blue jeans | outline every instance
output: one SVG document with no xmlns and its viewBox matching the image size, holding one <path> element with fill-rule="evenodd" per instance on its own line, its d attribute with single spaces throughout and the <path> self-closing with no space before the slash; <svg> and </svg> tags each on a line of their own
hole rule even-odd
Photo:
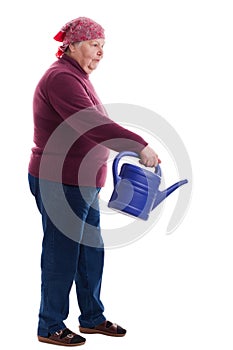
<svg viewBox="0 0 233 350">
<path fill-rule="evenodd" d="M 42 244 L 41 267 L 41 300 L 39 316 L 38 335 L 47 338 L 50 334 L 65 328 L 64 320 L 68 317 L 69 309 L 69 294 L 74 281 L 75 282 L 77 298 L 81 314 L 79 317 L 79 322 L 82 327 L 92 328 L 106 320 L 103 314 L 104 308 L 100 298 L 100 294 L 104 260 L 104 249 L 100 231 L 100 219 L 98 195 L 100 188 L 90 187 L 82 187 L 66 185 L 60 185 L 54 182 L 38 179 L 29 174 L 29 183 L 31 191 L 35 198 L 37 205 L 42 217 L 42 223 L 44 235 Z M 45 204 L 42 199 L 41 182 L 45 185 L 46 191 L 46 197 L 58 215 L 62 222 L 68 218 L 64 216 L 62 207 L 63 203 L 59 196 L 59 192 L 58 188 L 62 186 L 66 199 L 72 210 L 80 219 L 73 223 L 73 231 L 77 230 L 77 239 L 71 238 L 65 232 L 58 229 L 59 225 L 52 221 Z M 98 242 L 97 246 L 83 244 L 83 239 L 86 234 L 95 237 L 94 241 Z"/>
</svg>

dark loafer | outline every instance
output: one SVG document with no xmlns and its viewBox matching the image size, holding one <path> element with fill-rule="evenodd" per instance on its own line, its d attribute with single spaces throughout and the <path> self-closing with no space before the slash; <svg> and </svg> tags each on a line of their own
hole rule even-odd
<svg viewBox="0 0 233 350">
<path fill-rule="evenodd" d="M 66 328 L 64 329 L 49 335 L 48 337 L 44 337 L 38 336 L 38 340 L 41 342 L 58 345 L 67 346 L 77 346 L 82 345 L 85 343 L 86 339 L 69 330 L 70 329 Z"/>
<path fill-rule="evenodd" d="M 109 336 L 119 337 L 123 337 L 126 333 L 126 330 L 121 327 L 118 325 L 109 321 L 104 321 L 104 322 L 97 326 L 93 328 L 85 328 L 80 326 L 79 328 L 81 333 L 92 334 L 101 334 Z"/>
</svg>

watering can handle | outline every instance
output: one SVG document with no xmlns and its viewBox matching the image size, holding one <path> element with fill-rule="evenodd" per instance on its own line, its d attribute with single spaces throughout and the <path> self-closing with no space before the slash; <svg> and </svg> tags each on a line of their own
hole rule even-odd
<svg viewBox="0 0 233 350">
<path fill-rule="evenodd" d="M 139 154 L 134 152 L 128 151 L 122 151 L 124 152 L 120 152 L 115 158 L 113 162 L 113 178 L 114 186 L 121 180 L 120 176 L 118 174 L 118 166 L 119 162 L 123 157 L 128 156 L 135 157 L 140 159 L 140 158 Z M 159 165 L 157 165 L 155 169 L 155 173 L 159 176 L 161 176 L 161 170 Z"/>
</svg>

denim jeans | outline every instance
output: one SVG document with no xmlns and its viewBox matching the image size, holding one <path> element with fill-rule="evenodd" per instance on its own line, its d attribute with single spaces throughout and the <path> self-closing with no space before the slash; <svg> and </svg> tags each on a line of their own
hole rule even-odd
<svg viewBox="0 0 233 350">
<path fill-rule="evenodd" d="M 64 320 L 68 317 L 69 309 L 69 294 L 74 281 L 75 282 L 78 305 L 80 310 L 79 323 L 82 327 L 92 328 L 101 323 L 106 319 L 103 314 L 104 308 L 100 298 L 100 294 L 104 260 L 104 250 L 100 230 L 100 220 L 98 194 L 101 188 L 89 187 L 82 187 L 66 185 L 61 185 L 51 181 L 41 180 L 29 174 L 29 183 L 31 191 L 35 198 L 39 210 L 42 217 L 42 223 L 44 235 L 42 244 L 41 267 L 41 301 L 39 314 L 38 335 L 46 337 L 50 334 L 65 328 Z M 67 201 L 71 209 L 79 219 L 77 222 L 72 222 L 72 227 L 73 231 L 77 231 L 77 239 L 71 238 L 59 229 L 59 223 L 53 222 L 43 199 L 41 188 L 41 183 L 45 184 L 46 192 L 46 196 L 47 200 L 56 211 L 61 223 L 68 219 L 63 212 L 63 203 L 59 193 L 59 186 L 62 187 Z M 83 239 L 87 235 L 95 237 L 93 242 L 98 241 L 97 245 L 83 243 Z M 69 221 L 66 226 L 69 228 L 71 224 Z"/>
</svg>

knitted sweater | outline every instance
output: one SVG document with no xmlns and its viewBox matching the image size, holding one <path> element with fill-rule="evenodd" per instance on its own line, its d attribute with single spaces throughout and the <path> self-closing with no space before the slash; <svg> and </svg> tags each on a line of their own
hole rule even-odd
<svg viewBox="0 0 233 350">
<path fill-rule="evenodd" d="M 40 80 L 35 90 L 33 101 L 34 127 L 34 146 L 32 150 L 29 166 L 29 173 L 36 177 L 72 185 L 99 187 L 104 186 L 106 177 L 109 149 L 119 152 L 125 150 L 133 151 L 139 153 L 148 143 L 138 135 L 124 128 L 109 118 L 96 93 L 90 81 L 89 76 L 74 59 L 65 54 L 62 58 L 53 63 Z"/>
</svg>

